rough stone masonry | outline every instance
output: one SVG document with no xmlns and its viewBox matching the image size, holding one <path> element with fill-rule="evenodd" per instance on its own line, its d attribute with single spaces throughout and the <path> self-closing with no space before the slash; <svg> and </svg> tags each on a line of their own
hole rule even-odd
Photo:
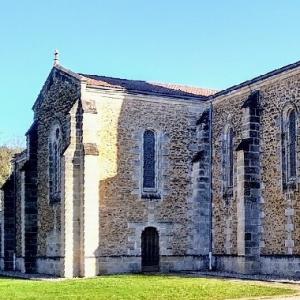
<svg viewBox="0 0 300 300">
<path fill-rule="evenodd" d="M 161 271 L 202 270 L 214 269 L 245 274 L 269 274 L 296 277 L 300 277 L 300 210 L 299 181 L 300 124 L 299 120 L 300 98 L 300 61 L 219 92 L 211 90 L 171 84 L 162 84 L 75 73 L 61 66 L 56 55 L 55 63 L 33 107 L 34 121 L 27 133 L 27 149 L 13 159 L 13 172 L 3 187 L 3 202 L 1 206 L 1 236 L 0 269 L 32 273 L 39 273 L 67 277 L 88 277 L 106 273 Z"/>
</svg>

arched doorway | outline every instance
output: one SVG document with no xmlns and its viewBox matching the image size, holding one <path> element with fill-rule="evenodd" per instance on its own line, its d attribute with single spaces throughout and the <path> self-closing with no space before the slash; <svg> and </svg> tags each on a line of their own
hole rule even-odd
<svg viewBox="0 0 300 300">
<path fill-rule="evenodd" d="M 157 229 L 153 227 L 146 227 L 142 233 L 141 239 L 142 265 L 142 271 L 145 272 L 155 272 L 159 271 L 159 235 Z"/>
</svg>

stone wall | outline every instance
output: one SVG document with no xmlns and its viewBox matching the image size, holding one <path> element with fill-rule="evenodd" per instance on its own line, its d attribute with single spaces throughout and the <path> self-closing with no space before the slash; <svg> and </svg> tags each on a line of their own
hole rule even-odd
<svg viewBox="0 0 300 300">
<path fill-rule="evenodd" d="M 4 213 L 3 235 L 4 239 L 3 252 L 3 266 L 5 270 L 14 270 L 14 264 L 16 244 L 15 218 L 15 191 L 14 187 L 15 187 L 14 183 L 15 177 L 13 172 L 2 187 L 4 194 L 4 201 L 3 205 Z"/>
<path fill-rule="evenodd" d="M 263 155 L 262 166 L 262 179 L 263 185 L 262 189 L 263 209 L 263 226 L 264 230 L 262 238 L 263 245 L 262 254 L 300 254 L 300 230 L 298 225 L 300 220 L 300 213 L 299 206 L 300 196 L 298 192 L 299 188 L 299 164 L 297 169 L 298 178 L 295 189 L 291 191 L 290 195 L 282 189 L 281 133 L 281 122 L 283 110 L 286 104 L 293 103 L 299 112 L 300 104 L 300 77 L 299 72 L 288 77 L 277 81 L 263 88 L 262 106 L 264 110 L 262 116 L 263 139 L 262 144 L 262 151 Z M 298 162 L 299 160 L 299 150 L 300 141 L 299 116 L 297 126 L 298 136 L 297 144 Z M 287 252 L 291 243 L 292 253 Z"/>
<path fill-rule="evenodd" d="M 160 272 L 166 272 L 164 273 L 173 272 L 185 271 L 198 270 L 207 270 L 209 264 L 207 255 L 197 255 L 193 256 L 191 255 L 181 256 L 172 255 L 168 256 L 162 256 L 160 259 Z M 107 256 L 99 258 L 99 273 L 102 274 L 131 273 L 141 273 L 141 256 Z"/>
<path fill-rule="evenodd" d="M 1 255 L 3 258 L 1 269 L 24 271 L 23 250 L 22 246 L 24 241 L 24 202 L 22 203 L 24 192 L 22 196 L 22 171 L 26 158 L 26 151 L 16 155 L 12 162 L 12 172 L 6 183 L 2 186 L 3 192 L 3 203 L 1 203 L 1 215 L 3 211 L 2 219 L 3 227 L 1 231 L 1 241 L 3 238 L 3 248 L 1 248 Z"/>
<path fill-rule="evenodd" d="M 55 264 L 49 263 L 48 259 L 59 259 L 63 258 L 64 254 L 61 249 L 64 236 L 61 230 L 61 215 L 65 213 L 64 208 L 60 199 L 55 203 L 50 203 L 49 188 L 49 142 L 50 130 L 54 124 L 59 124 L 62 132 L 62 143 L 61 148 L 63 153 L 70 143 L 71 137 L 71 117 L 70 113 L 71 109 L 80 98 L 80 81 L 77 79 L 61 71 L 57 68 L 53 68 L 34 106 L 34 115 L 37 131 L 37 180 L 38 184 L 37 197 L 37 202 L 38 218 L 37 223 L 38 227 L 37 240 L 37 252 L 38 264 L 37 266 L 39 270 L 46 270 L 42 265 L 43 261 L 49 267 L 54 266 L 48 270 L 48 274 L 57 274 L 57 268 Z"/>
<path fill-rule="evenodd" d="M 211 179 L 210 181 L 211 173 L 211 145 L 210 141 L 211 131 L 210 123 L 211 119 L 211 111 L 208 107 L 201 115 L 197 121 L 196 135 L 197 151 L 192 160 L 192 197 L 188 199 L 188 213 L 190 237 L 191 237 L 188 253 L 195 255 L 209 255 L 212 250 L 211 247 L 211 233 L 212 235 L 211 220 L 212 207 L 211 204 Z"/>
<path fill-rule="evenodd" d="M 240 258 L 235 255 L 247 256 L 247 244 L 256 247 L 256 254 L 261 257 L 261 269 L 258 264 L 255 270 L 264 273 L 273 273 L 267 267 L 268 259 L 277 263 L 279 268 L 286 263 L 282 260 L 289 260 L 290 254 L 299 255 L 300 247 L 299 243 L 300 233 L 297 226 L 300 217 L 299 204 L 299 164 L 297 169 L 298 179 L 293 188 L 288 190 L 283 189 L 282 180 L 282 143 L 281 126 L 284 107 L 290 103 L 299 111 L 300 95 L 300 73 L 298 69 L 277 75 L 217 97 L 213 101 L 213 200 L 214 212 L 213 217 L 214 239 L 214 253 L 219 256 L 217 266 L 222 269 L 226 267 L 226 263 L 232 266 L 236 256 L 235 264 L 239 259 L 241 265 L 246 263 Z M 234 156 L 234 178 L 233 197 L 231 202 L 226 203 L 222 194 L 222 157 L 221 140 L 224 124 L 229 124 L 233 127 L 235 151 Z M 247 99 L 252 95 L 254 91 L 259 91 L 259 106 L 258 111 L 252 110 L 253 115 L 247 117 L 246 112 L 251 113 L 251 109 L 243 107 Z M 298 117 L 297 129 L 298 135 L 297 145 L 298 161 L 300 148 L 299 121 Z M 227 251 L 226 242 L 228 230 L 230 233 L 231 252 Z M 247 145 L 247 138 L 257 139 L 257 144 Z M 258 125 L 250 124 L 249 120 L 259 120 Z M 290 274 L 297 274 L 296 266 L 291 269 Z M 245 146 L 248 150 L 243 150 L 242 157 L 239 150 Z M 250 135 L 245 139 L 245 129 Z M 237 266 L 235 270 L 246 270 Z M 230 255 L 230 261 L 223 255 Z M 259 240 L 251 240 L 255 236 Z M 247 231 L 252 231 L 251 237 Z M 250 161 L 256 157 L 257 161 Z M 240 226 L 244 222 L 244 229 Z M 245 115 L 248 120 L 245 124 Z M 246 253 L 242 253 L 242 248 Z"/>
<path fill-rule="evenodd" d="M 16 157 L 14 165 L 15 183 L 15 193 L 16 209 L 15 213 L 16 221 L 16 247 L 15 251 L 16 257 L 16 269 L 23 272 L 25 271 L 25 265 L 24 260 L 25 252 L 24 250 L 25 242 L 25 192 L 24 187 L 25 189 L 25 184 L 24 173 L 23 168 L 27 158 L 27 152 L 25 151 Z"/>
<path fill-rule="evenodd" d="M 191 227 L 188 211 L 189 207 L 188 200 L 192 198 L 192 160 L 198 149 L 196 133 L 196 123 L 204 109 L 200 102 L 179 100 L 149 96 L 99 92 L 89 89 L 87 98 L 94 102 L 98 113 L 97 118 L 98 125 L 97 132 L 99 155 L 100 177 L 99 184 L 100 210 L 99 219 L 100 224 L 99 233 L 99 248 L 95 249 L 99 260 L 99 272 L 109 271 L 109 257 L 121 257 L 138 262 L 134 270 L 140 270 L 140 258 L 134 259 L 141 256 L 141 234 L 144 228 L 148 226 L 156 227 L 160 236 L 160 255 L 165 256 L 186 256 L 192 248 L 193 254 L 199 254 L 199 249 L 194 249 Z M 143 198 L 142 185 L 142 153 L 143 133 L 147 128 L 156 131 L 157 145 L 157 165 L 158 197 L 152 198 Z"/>
<path fill-rule="evenodd" d="M 246 96 L 238 95 L 234 97 L 225 97 L 219 101 L 217 100 L 213 102 L 212 145 L 213 143 L 212 154 L 212 179 L 213 207 L 213 253 L 231 255 L 237 254 L 237 200 L 238 196 L 237 181 L 237 154 L 234 150 L 233 160 L 234 162 L 233 183 L 232 194 L 229 198 L 224 195 L 223 182 L 223 144 L 225 129 L 230 126 L 233 130 L 234 137 L 233 140 L 233 149 L 236 149 L 242 138 L 243 113 L 241 108 Z"/>
</svg>

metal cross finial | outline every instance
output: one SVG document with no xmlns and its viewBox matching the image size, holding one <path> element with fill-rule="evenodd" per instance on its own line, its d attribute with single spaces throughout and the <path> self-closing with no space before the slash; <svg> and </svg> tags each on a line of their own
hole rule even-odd
<svg viewBox="0 0 300 300">
<path fill-rule="evenodd" d="M 57 65 L 59 65 L 59 51 L 56 49 L 54 53 L 54 66 Z"/>
</svg>

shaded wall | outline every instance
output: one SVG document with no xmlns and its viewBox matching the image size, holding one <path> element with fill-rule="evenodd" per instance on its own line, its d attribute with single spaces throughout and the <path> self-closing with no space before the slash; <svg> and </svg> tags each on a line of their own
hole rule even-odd
<svg viewBox="0 0 300 300">
<path fill-rule="evenodd" d="M 284 190 L 282 182 L 282 133 L 281 129 L 283 108 L 290 102 L 299 112 L 300 96 L 300 78 L 299 71 L 295 70 L 289 74 L 281 74 L 266 80 L 216 98 L 213 102 L 214 111 L 213 126 L 213 193 L 214 211 L 213 215 L 214 237 L 214 253 L 218 256 L 227 255 L 234 256 L 238 255 L 245 256 L 239 250 L 239 244 L 243 238 L 244 250 L 247 243 L 252 242 L 249 234 L 238 235 L 238 222 L 244 222 L 246 226 L 250 224 L 253 215 L 247 214 L 241 215 L 239 204 L 240 198 L 253 195 L 253 200 L 258 199 L 258 210 L 256 226 L 258 230 L 259 239 L 258 254 L 261 258 L 261 270 L 265 273 L 273 273 L 269 269 L 266 262 L 277 258 L 278 267 L 282 265 L 282 273 L 294 275 L 297 271 L 297 263 L 288 271 L 286 259 L 281 265 L 281 259 L 296 257 L 300 254 L 300 246 L 299 241 L 300 237 L 299 224 L 300 217 L 299 202 L 299 164 L 297 171 L 298 176 L 294 188 Z M 229 124 L 233 127 L 234 135 L 234 165 L 234 177 L 233 196 L 230 202 L 227 202 L 222 192 L 222 137 L 224 124 Z M 247 159 L 244 152 L 242 159 L 243 163 L 243 169 L 239 162 L 240 154 L 238 147 L 245 137 L 245 131 L 253 119 L 259 123 L 248 128 L 260 128 L 256 133 L 252 133 L 251 137 L 255 134 L 258 139 L 257 147 L 247 154 L 251 159 Z M 245 102 L 254 91 L 259 91 L 259 107 L 252 109 L 254 116 L 250 116 L 251 109 L 244 108 Z M 256 168 L 261 181 L 256 183 L 256 192 L 246 188 L 253 185 L 257 178 L 245 172 L 254 172 Z M 297 130 L 298 134 L 297 143 L 297 153 L 299 162 L 300 141 L 299 136 L 299 117 L 298 115 Z M 219 268 L 229 268 L 234 264 L 229 262 L 219 261 Z M 256 162 L 251 162 L 256 150 L 258 156 Z M 243 210 L 247 209 L 247 200 L 243 199 Z M 244 172 L 241 177 L 241 170 Z"/>
</svg>

